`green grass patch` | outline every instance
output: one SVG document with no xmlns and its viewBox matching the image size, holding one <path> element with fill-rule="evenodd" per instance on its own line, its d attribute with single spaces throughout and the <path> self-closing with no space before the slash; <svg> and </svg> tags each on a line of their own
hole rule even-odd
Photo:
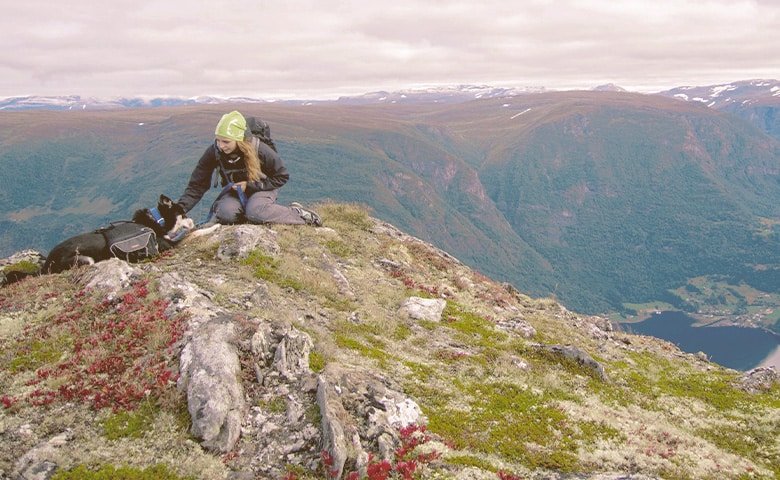
<svg viewBox="0 0 780 480">
<path fill-rule="evenodd" d="M 72 349 L 73 340 L 68 334 L 59 334 L 59 335 L 42 339 L 29 339 L 29 343 L 25 342 L 19 346 L 14 357 L 10 362 L 8 367 L 10 371 L 14 373 L 35 370 L 43 366 L 57 362 L 61 357 Z"/>
<path fill-rule="evenodd" d="M 52 480 L 196 480 L 195 477 L 189 476 L 182 477 L 173 472 L 170 468 L 162 464 L 158 464 L 147 468 L 141 469 L 135 467 L 125 466 L 118 467 L 111 465 L 104 465 L 96 470 L 91 469 L 84 465 L 80 465 L 72 469 L 65 471 L 58 471 L 52 478 Z"/>
<path fill-rule="evenodd" d="M 442 315 L 444 325 L 462 334 L 464 340 L 475 340 L 481 346 L 495 346 L 509 337 L 506 333 L 496 330 L 493 323 L 474 313 L 466 310 L 458 304 L 448 301 Z"/>
<path fill-rule="evenodd" d="M 241 260 L 241 264 L 246 265 L 252 268 L 255 277 L 278 285 L 283 288 L 290 288 L 296 291 L 303 290 L 303 285 L 299 280 L 283 275 L 279 271 L 280 262 L 276 259 L 263 253 L 261 250 L 253 250 L 245 259 Z"/>
<path fill-rule="evenodd" d="M 489 462 L 476 456 L 468 455 L 455 455 L 451 456 L 447 456 L 445 461 L 449 464 L 470 467 L 475 467 L 485 471 L 495 472 L 498 470 Z"/>
<path fill-rule="evenodd" d="M 309 367 L 313 372 L 318 373 L 324 370 L 326 364 L 326 360 L 324 356 L 320 353 L 316 351 L 311 351 L 309 355 Z"/>
<path fill-rule="evenodd" d="M 407 339 L 413 335 L 413 331 L 408 325 L 404 324 L 399 324 L 393 331 L 391 335 L 394 340 L 398 341 L 402 341 Z"/>
<path fill-rule="evenodd" d="M 275 397 L 267 401 L 259 402 L 259 406 L 265 410 L 271 413 L 280 414 L 285 412 L 287 408 L 287 403 L 285 399 L 281 397 Z"/>
<path fill-rule="evenodd" d="M 350 244 L 340 240 L 333 239 L 325 242 L 325 246 L 329 252 L 341 258 L 350 258 L 355 255 L 355 251 Z"/>
<path fill-rule="evenodd" d="M 550 393 L 538 394 L 514 384 L 497 382 L 485 384 L 476 383 L 464 384 L 460 386 L 468 407 L 459 410 L 445 405 L 423 407 L 429 417 L 429 428 L 455 444 L 458 449 L 467 449 L 485 454 L 500 455 L 510 461 L 515 461 L 532 468 L 549 468 L 564 472 L 582 471 L 577 459 L 577 440 L 586 441 L 590 439 L 572 427 L 573 423 L 562 410 L 552 405 L 556 398 Z"/>
<path fill-rule="evenodd" d="M 384 367 L 391 356 L 381 349 L 374 346 L 369 346 L 354 338 L 338 332 L 335 336 L 335 342 L 339 347 L 346 348 L 353 350 L 365 357 L 377 360 L 380 366 Z"/>
<path fill-rule="evenodd" d="M 11 272 L 18 272 L 28 274 L 34 274 L 40 272 L 40 266 L 36 263 L 24 260 L 19 262 L 5 266 L 1 269 L 6 273 Z"/>
<path fill-rule="evenodd" d="M 322 218 L 327 220 L 328 225 L 335 223 L 350 226 L 364 231 L 368 231 L 372 228 L 374 224 L 369 215 L 368 207 L 359 204 L 349 203 L 329 203 L 322 206 L 321 213 Z"/>
<path fill-rule="evenodd" d="M 768 446 L 776 444 L 777 431 L 780 430 L 780 425 L 774 425 L 769 428 L 759 429 L 756 423 L 749 421 L 741 421 L 739 425 L 720 425 L 716 428 L 698 430 L 698 434 L 710 441 L 721 449 L 752 460 L 757 463 L 762 464 L 774 473 L 774 478 L 780 478 L 780 452 L 775 448 L 769 448 Z"/>
<path fill-rule="evenodd" d="M 132 411 L 121 411 L 110 416 L 102 422 L 103 434 L 108 440 L 116 440 L 122 438 L 140 438 L 147 432 L 152 430 L 154 420 L 159 410 L 151 401 L 147 400 L 140 404 L 136 410 Z"/>
</svg>

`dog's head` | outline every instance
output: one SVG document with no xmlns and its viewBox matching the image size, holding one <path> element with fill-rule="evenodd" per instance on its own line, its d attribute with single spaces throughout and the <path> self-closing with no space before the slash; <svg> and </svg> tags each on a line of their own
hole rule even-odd
<svg viewBox="0 0 780 480">
<path fill-rule="evenodd" d="M 165 238 L 175 242 L 180 240 L 190 231 L 194 230 L 195 224 L 193 220 L 187 217 L 186 213 L 181 205 L 172 201 L 171 199 L 164 195 L 160 195 L 157 208 L 161 216 L 164 221 L 163 225 L 166 230 Z"/>
<path fill-rule="evenodd" d="M 180 240 L 190 231 L 194 230 L 195 226 L 194 221 L 188 217 L 182 206 L 174 202 L 168 197 L 164 195 L 160 195 L 157 207 L 152 209 L 139 210 L 134 217 L 134 221 L 148 226 L 154 229 L 157 234 L 161 235 L 169 241 L 176 242 Z"/>
</svg>

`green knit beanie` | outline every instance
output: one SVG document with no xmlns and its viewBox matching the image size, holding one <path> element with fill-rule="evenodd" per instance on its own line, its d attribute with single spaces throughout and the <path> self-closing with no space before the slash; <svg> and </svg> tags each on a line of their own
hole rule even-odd
<svg viewBox="0 0 780 480">
<path fill-rule="evenodd" d="M 223 115 L 216 127 L 215 132 L 216 136 L 227 138 L 231 140 L 238 141 L 244 140 L 244 133 L 247 127 L 246 121 L 242 114 L 237 111 L 233 111 Z"/>
</svg>

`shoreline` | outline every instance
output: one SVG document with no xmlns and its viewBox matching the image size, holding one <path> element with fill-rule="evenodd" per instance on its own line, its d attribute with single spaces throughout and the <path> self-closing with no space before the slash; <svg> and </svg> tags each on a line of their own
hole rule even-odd
<svg viewBox="0 0 780 480">
<path fill-rule="evenodd" d="M 779 346 L 771 353 L 760 363 L 754 368 L 763 367 L 773 367 L 776 369 L 780 370 L 780 346 Z"/>
</svg>

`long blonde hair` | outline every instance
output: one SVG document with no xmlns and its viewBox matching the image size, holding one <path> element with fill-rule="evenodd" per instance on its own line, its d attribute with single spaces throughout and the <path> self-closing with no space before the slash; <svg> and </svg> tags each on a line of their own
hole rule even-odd
<svg viewBox="0 0 780 480">
<path fill-rule="evenodd" d="M 255 146 L 249 141 L 244 140 L 240 141 L 237 141 L 237 146 L 241 152 L 244 159 L 247 171 L 247 177 L 248 181 L 258 181 L 266 178 L 266 175 L 262 172 L 260 159 L 259 158 Z"/>
</svg>

